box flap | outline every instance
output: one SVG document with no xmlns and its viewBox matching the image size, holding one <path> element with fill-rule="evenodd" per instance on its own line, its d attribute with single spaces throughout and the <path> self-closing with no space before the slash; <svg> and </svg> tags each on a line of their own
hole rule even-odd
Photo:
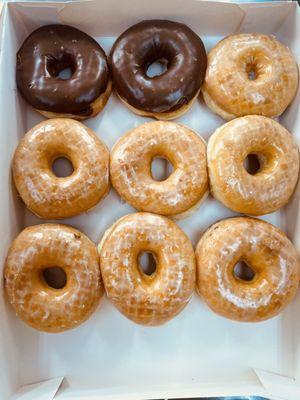
<svg viewBox="0 0 300 400">
<path fill-rule="evenodd" d="M 80 29 L 93 36 L 111 36 L 118 35 L 124 30 L 133 24 L 142 20 L 159 18 L 160 19 L 168 19 L 181 22 L 189 21 L 189 26 L 199 34 L 204 34 L 208 35 L 216 33 L 216 26 L 219 34 L 227 35 L 236 32 L 244 17 L 244 12 L 237 4 L 229 3 L 218 3 L 218 7 L 216 7 L 216 2 L 191 0 L 187 3 L 177 0 L 148 0 L 144 1 L 136 0 L 131 0 L 131 8 L 128 7 L 128 3 L 115 0 L 90 0 L 83 2 L 51 3 L 38 4 L 34 2 L 24 3 L 12 3 L 15 11 L 32 24 L 31 30 L 38 26 L 58 20 L 57 22 L 75 26 Z M 47 8 L 47 17 L 44 9 Z M 210 24 L 213 19 L 214 24 Z M 35 15 L 39 16 L 38 20 Z M 32 12 L 34 8 L 34 15 Z"/>
<path fill-rule="evenodd" d="M 254 369 L 255 373 L 266 390 L 266 391 L 270 393 L 270 397 L 275 400 L 299 400 L 300 388 L 300 384 L 294 379 L 270 372 L 258 369 Z"/>
<path fill-rule="evenodd" d="M 285 2 L 260 3 L 240 4 L 240 8 L 244 11 L 244 18 L 240 27 L 240 32 L 249 32 L 258 31 L 265 34 L 273 34 L 278 31 L 282 24 L 285 20 L 288 14 L 297 7 L 297 3 L 284 1 Z M 266 23 L 266 12 L 268 16 L 268 23 Z"/>
<path fill-rule="evenodd" d="M 130 10 L 126 3 L 115 0 L 86 0 L 84 4 L 84 13 L 82 1 L 35 3 L 37 2 L 13 3 L 13 9 L 30 23 L 27 27 L 31 31 L 42 25 L 55 22 L 73 25 L 93 36 L 107 36 L 118 35 L 129 26 L 141 20 L 159 18 L 185 22 L 189 19 L 189 26 L 200 35 L 215 35 L 216 30 L 224 36 L 241 31 L 253 31 L 253 20 L 257 29 L 263 33 L 271 33 L 277 31 L 289 12 L 298 6 L 294 1 L 280 1 L 272 3 L 245 3 L 241 4 L 230 2 L 222 2 L 190 0 L 187 5 L 180 0 L 147 0 L 142 2 L 138 0 L 132 0 Z M 268 14 L 268 24 L 265 23 L 266 7 Z M 122 24 L 117 16 L 121 16 Z"/>
<path fill-rule="evenodd" d="M 63 381 L 64 376 L 52 379 L 30 385 L 26 385 L 20 388 L 13 398 L 13 400 L 53 400 L 57 392 Z"/>
</svg>

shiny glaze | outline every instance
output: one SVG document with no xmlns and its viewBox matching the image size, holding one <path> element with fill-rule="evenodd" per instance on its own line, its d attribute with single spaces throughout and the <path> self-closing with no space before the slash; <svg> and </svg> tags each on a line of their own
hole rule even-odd
<svg viewBox="0 0 300 400">
<path fill-rule="evenodd" d="M 272 119 L 261 116 L 244 116 L 236 119 L 225 124 L 216 130 L 209 140 L 207 150 L 208 168 L 212 195 L 228 207 L 237 212 L 254 215 L 261 215 L 273 212 L 286 204 L 294 191 L 299 176 L 299 152 L 298 147 L 291 134 L 281 125 Z M 261 169 L 254 175 L 249 174 L 243 164 L 248 154 L 257 154 L 261 161 Z"/>
<path fill-rule="evenodd" d="M 202 90 L 204 99 L 209 107 L 223 118 L 229 120 L 239 116 L 254 114 L 272 117 L 281 115 L 293 99 L 297 91 L 298 81 L 298 70 L 296 62 L 290 50 L 272 36 L 253 33 L 244 33 L 246 34 L 231 35 L 219 42 L 208 54 L 208 62 L 204 84 Z M 250 79 L 248 74 L 251 70 L 254 74 L 255 79 Z"/>
<path fill-rule="evenodd" d="M 126 216 L 118 220 L 105 234 L 98 248 L 100 256 L 100 266 L 107 296 L 118 309 L 128 318 L 141 325 L 160 325 L 174 317 L 186 306 L 195 288 L 195 256 L 191 243 L 187 237 L 175 223 L 168 219 L 154 214 L 144 213 L 135 213 Z M 138 255 L 145 250 L 153 253 L 156 259 L 156 271 L 151 275 L 144 274 L 138 265 Z"/>
<path fill-rule="evenodd" d="M 88 318 L 96 308 L 104 292 L 100 273 L 99 262 L 96 246 L 81 232 L 73 228 L 57 224 L 43 224 L 24 229 L 13 242 L 9 250 L 4 271 L 4 285 L 8 299 L 19 317 L 26 323 L 35 329 L 47 332 L 59 332 L 76 327 Z M 55 289 L 49 286 L 42 277 L 43 268 L 58 266 L 64 270 L 67 276 L 66 285 L 61 289 Z"/>
<path fill-rule="evenodd" d="M 92 38 L 78 29 L 65 25 L 48 25 L 39 28 L 30 34 L 22 45 L 17 54 L 16 76 L 18 89 L 29 104 L 38 110 L 46 111 L 63 114 L 73 114 L 83 116 L 91 115 L 93 111 L 91 104 L 102 94 L 106 91 L 109 80 L 109 72 L 105 53 L 99 44 Z M 58 73 L 66 67 L 71 67 L 72 73 L 71 79 L 60 79 Z"/>
<path fill-rule="evenodd" d="M 200 38 L 189 28 L 182 24 L 165 20 L 149 20 L 138 23 L 126 30 L 116 41 L 110 53 L 110 62 L 114 86 L 120 97 L 131 106 L 139 110 L 158 113 L 168 112 L 179 109 L 191 101 L 198 93 L 204 78 L 206 66 L 206 55 L 204 46 Z M 153 62 L 160 59 L 168 60 L 167 71 L 161 75 L 151 78 L 146 75 L 147 68 Z"/>
<path fill-rule="evenodd" d="M 197 270 L 197 287 L 200 294 L 214 312 L 228 318 L 239 321 L 252 322 L 258 322 L 273 317 L 283 310 L 291 301 L 295 295 L 299 285 L 300 273 L 299 259 L 295 248 L 282 231 L 270 224 L 253 218 L 238 217 L 221 221 L 215 224 L 204 233 L 196 248 Z M 241 260 L 245 261 L 255 272 L 254 280 L 249 281 L 241 280 L 233 274 L 234 265 Z"/>
<path fill-rule="evenodd" d="M 138 210 L 157 213 L 163 215 L 175 215 L 180 214 L 190 209 L 202 200 L 208 192 L 208 178 L 206 164 L 206 145 L 203 139 L 187 127 L 172 122 L 158 121 L 143 124 L 122 136 L 112 149 L 110 159 L 110 174 L 112 184 L 122 198 L 127 201 Z M 156 181 L 151 174 L 151 162 L 156 157 L 164 157 L 173 165 L 173 173 L 165 181 Z"/>
<path fill-rule="evenodd" d="M 40 217 L 47 219 L 56 219 L 65 218 L 76 215 L 94 206 L 105 196 L 109 189 L 109 151 L 92 130 L 81 123 L 71 119 L 57 118 L 44 121 L 32 128 L 21 140 L 15 152 L 12 164 L 13 177 L 17 190 L 28 208 Z M 69 177 L 57 177 L 51 169 L 53 161 L 60 157 L 65 157 L 71 161 L 74 171 Z"/>
</svg>

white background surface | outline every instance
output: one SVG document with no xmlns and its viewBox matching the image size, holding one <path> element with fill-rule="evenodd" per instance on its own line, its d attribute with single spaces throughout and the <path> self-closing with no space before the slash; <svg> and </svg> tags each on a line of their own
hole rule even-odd
<svg viewBox="0 0 300 400">
<path fill-rule="evenodd" d="M 6 366 L 4 392 L 11 386 L 16 387 L 66 374 L 64 389 L 56 397 L 60 399 L 73 398 L 83 393 L 102 395 L 106 398 L 113 393 L 134 398 L 134 392 L 147 399 L 152 393 L 162 397 L 174 388 L 174 396 L 191 395 L 198 387 L 212 395 L 257 392 L 262 388 L 252 368 L 257 368 L 295 377 L 299 372 L 298 354 L 299 330 L 299 298 L 279 317 L 257 324 L 244 324 L 230 321 L 213 314 L 196 295 L 184 311 L 172 321 L 159 328 L 148 328 L 136 325 L 124 318 L 105 298 L 90 320 L 76 329 L 57 335 L 40 333 L 26 326 L 15 318 L 8 304 L 2 299 L 0 306 L 4 328 L 0 335 L 1 367 Z M 9 164 L 19 137 L 43 118 L 29 107 L 16 92 L 14 75 L 15 53 L 27 35 L 33 28 L 46 23 L 64 21 L 95 35 L 107 53 L 114 39 L 106 37 L 121 33 L 123 29 L 144 18 L 163 17 L 184 22 L 200 34 L 208 51 L 223 36 L 238 30 L 276 32 L 282 41 L 291 46 L 296 46 L 293 11 L 286 8 L 266 9 L 263 13 L 250 9 L 246 16 L 239 8 L 189 1 L 184 6 L 178 1 L 150 2 L 125 1 L 121 3 L 105 1 L 64 9 L 60 6 L 35 8 L 13 4 L 6 20 L 1 60 L 1 77 L 4 94 L 0 101 L 0 151 L 1 183 L 8 185 L 0 204 L 0 223 L 5 233 L 0 249 L 3 258 L 12 239 L 22 227 L 43 222 L 25 209 L 10 188 Z M 127 131 L 148 120 L 131 113 L 113 94 L 103 112 L 95 118 L 85 121 L 110 148 Z M 134 210 L 111 190 L 109 196 L 91 211 L 63 222 L 77 227 L 97 243 L 107 228 L 119 217 Z M 210 197 L 193 215 L 179 223 L 195 245 L 206 228 L 216 221 L 234 214 Z M 200 98 L 190 111 L 176 121 L 188 126 L 207 140 L 216 128 L 225 122 L 213 115 Z M 263 218 L 287 230 L 291 237 L 295 233 L 298 211 L 298 193 L 287 209 Z M 299 121 L 296 115 L 298 98 L 280 121 L 300 139 Z"/>
</svg>

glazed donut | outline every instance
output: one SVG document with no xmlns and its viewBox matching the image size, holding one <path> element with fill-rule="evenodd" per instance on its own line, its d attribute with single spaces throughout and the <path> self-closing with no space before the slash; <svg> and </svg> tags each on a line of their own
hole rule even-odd
<svg viewBox="0 0 300 400">
<path fill-rule="evenodd" d="M 200 203 L 206 196 L 208 192 L 208 180 L 206 164 L 206 145 L 202 138 L 186 127 L 172 122 L 162 121 L 157 121 L 140 125 L 123 136 L 115 145 L 111 151 L 110 164 L 110 173 L 112 185 L 123 199 L 124 199 L 139 211 L 146 211 L 164 215 L 181 217 L 188 213 Z M 165 181 L 155 181 L 151 174 L 151 162 L 156 157 L 164 157 L 173 165 L 173 172 Z"/>
<path fill-rule="evenodd" d="M 121 313 L 134 322 L 144 325 L 160 325 L 177 315 L 187 304 L 194 290 L 195 284 L 195 255 L 191 244 L 188 238 L 175 223 L 164 217 L 148 213 L 135 213 L 126 216 L 118 220 L 105 234 L 98 248 L 100 256 L 100 266 L 106 292 L 108 297 Z M 151 252 L 156 260 L 156 271 L 148 276 L 139 266 L 139 255 L 144 252 Z"/>
<path fill-rule="evenodd" d="M 110 63 L 114 87 L 121 100 L 134 112 L 143 116 L 150 116 L 159 119 L 171 119 L 179 117 L 189 109 L 198 95 L 204 78 L 207 61 L 205 49 L 201 39 L 189 28 L 185 24 L 164 20 L 147 20 L 134 25 L 121 34 L 114 44 L 110 54 Z M 147 69 L 155 61 L 165 62 L 167 70 L 160 75 L 152 77 L 147 75 Z"/>
<path fill-rule="evenodd" d="M 74 228 L 57 224 L 46 224 L 29 227 L 23 230 L 14 241 L 9 250 L 4 270 L 4 285 L 8 299 L 17 314 L 25 323 L 38 330 L 46 332 L 59 332 L 76 327 L 86 320 L 96 308 L 104 292 L 100 272 L 98 255 L 96 246 L 83 234 Z M 66 275 L 66 282 L 58 287 L 49 286 L 45 278 L 45 272 L 54 267 L 62 269 Z"/>
<path fill-rule="evenodd" d="M 263 115 L 269 117 L 275 117 L 281 115 L 293 99 L 297 91 L 298 81 L 298 71 L 296 62 L 290 50 L 272 36 L 253 33 L 246 33 L 229 36 L 218 43 L 209 53 L 205 80 L 202 91 L 205 102 L 212 111 L 226 120 L 230 120 L 236 117 L 252 114 Z"/>
<path fill-rule="evenodd" d="M 196 248 L 197 272 L 197 288 L 200 295 L 214 312 L 230 319 L 247 322 L 259 322 L 273 317 L 282 311 L 292 300 L 298 288 L 300 276 L 300 266 L 298 256 L 295 248 L 282 231 L 270 224 L 254 218 L 238 217 L 224 220 L 216 223 L 206 231 L 200 240 Z M 242 280 L 234 274 L 234 267 L 239 261 L 243 261 L 250 266 L 254 274 L 253 280 Z"/>
<path fill-rule="evenodd" d="M 47 120 L 37 125 L 28 132 L 20 142 L 15 152 L 12 165 L 13 177 L 17 190 L 27 207 L 38 216 L 45 219 L 60 219 L 76 215 L 93 207 L 105 196 L 109 189 L 109 151 L 92 130 L 88 128 L 81 123 L 73 120 L 60 118 Z M 73 173 L 66 177 L 56 177 L 51 168 L 54 161 L 61 156 L 70 160 L 74 169 Z"/>
<path fill-rule="evenodd" d="M 41 114 L 47 117 L 66 117 L 81 120 L 94 116 L 102 110 L 109 98 L 112 88 L 106 56 L 100 45 L 92 38 L 78 29 L 65 25 L 48 25 L 39 28 L 30 34 L 22 45 L 17 54 L 16 73 L 17 86 L 24 99 Z M 70 68 L 72 75 L 67 79 L 61 79 L 58 74 L 66 68 Z"/>
<path fill-rule="evenodd" d="M 238 118 L 225 124 L 216 130 L 209 140 L 207 148 L 207 157 L 211 191 L 213 196 L 229 208 L 237 212 L 253 215 L 261 215 L 273 212 L 286 204 L 293 193 L 299 175 L 299 153 L 297 144 L 293 140 L 292 135 L 282 126 L 274 120 L 261 116 L 247 116 Z M 256 155 L 260 166 L 258 171 L 253 175 L 247 172 L 243 164 L 249 154 Z"/>
</svg>

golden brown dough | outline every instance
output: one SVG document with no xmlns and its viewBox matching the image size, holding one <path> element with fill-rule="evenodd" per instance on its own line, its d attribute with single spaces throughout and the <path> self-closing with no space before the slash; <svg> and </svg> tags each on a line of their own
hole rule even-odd
<svg viewBox="0 0 300 400">
<path fill-rule="evenodd" d="M 254 33 L 245 33 L 243 34 L 231 35 L 220 41 L 208 54 L 208 64 L 204 83 L 202 91 L 205 102 L 211 110 L 226 120 L 230 120 L 236 117 L 252 114 L 263 115 L 269 117 L 273 117 L 281 115 L 293 99 L 297 91 L 298 81 L 298 68 L 293 55 L 288 48 L 271 36 Z"/>
<path fill-rule="evenodd" d="M 196 248 L 197 270 L 197 288 L 199 293 L 213 311 L 223 316 L 237 321 L 256 322 L 268 319 L 280 313 L 291 301 L 295 295 L 298 288 L 300 276 L 300 268 L 298 256 L 295 248 L 282 231 L 270 224 L 254 218 L 238 217 L 224 220 L 216 223 L 207 230 L 200 240 Z M 253 279 L 249 281 L 241 280 L 234 275 L 234 267 L 240 261 L 244 261 L 251 267 L 255 274 Z"/>
<path fill-rule="evenodd" d="M 13 175 L 16 188 L 27 207 L 41 218 L 50 219 L 58 219 L 65 218 L 79 214 L 96 205 L 107 193 L 109 189 L 109 151 L 93 131 L 79 122 L 69 119 L 60 118 L 46 120 L 37 125 L 26 134 L 17 147 L 12 164 Z M 56 177 L 52 170 L 52 164 L 54 160 L 61 157 L 65 157 L 71 161 L 74 169 L 73 173 L 66 177 Z"/>
<path fill-rule="evenodd" d="M 105 234 L 98 248 L 100 256 L 100 265 L 106 292 L 108 297 L 121 313 L 134 322 L 145 325 L 160 325 L 177 315 L 187 304 L 194 290 L 195 284 L 195 255 L 191 244 L 188 238 L 175 223 L 164 217 L 148 213 L 135 213 L 126 216 L 118 220 Z M 141 253 L 146 251 L 151 252 L 156 260 L 156 271 L 150 275 L 146 275 L 139 267 L 138 258 Z"/>
<path fill-rule="evenodd" d="M 197 206 L 204 199 L 208 192 L 208 180 L 206 162 L 206 145 L 203 139 L 186 127 L 172 122 L 157 121 L 143 124 L 127 133 L 116 143 L 111 152 L 110 171 L 112 185 L 123 199 L 124 199 L 139 211 L 146 211 L 168 216 L 178 216 Z M 173 166 L 173 172 L 165 181 L 155 181 L 151 174 L 151 162 L 156 157 L 165 157 Z"/>
<path fill-rule="evenodd" d="M 18 316 L 31 327 L 46 332 L 60 332 L 78 326 L 90 316 L 97 306 L 104 292 L 100 272 L 98 255 L 96 246 L 82 233 L 75 229 L 64 225 L 54 224 L 46 224 L 29 227 L 23 230 L 13 242 L 7 256 L 4 272 L 5 289 L 9 300 Z M 43 276 L 43 271 L 50 267 L 61 267 L 67 275 L 66 285 L 60 289 L 56 289 L 48 285 Z"/>
<path fill-rule="evenodd" d="M 90 104 L 91 110 L 92 108 L 92 113 L 87 116 L 75 114 L 68 114 L 56 113 L 48 111 L 36 109 L 37 112 L 48 118 L 69 118 L 74 119 L 80 121 L 90 118 L 92 118 L 99 114 L 103 109 L 108 101 L 111 93 L 112 91 L 112 85 L 111 81 L 109 81 L 106 89 L 104 93 L 103 93 L 96 99 Z"/>
<path fill-rule="evenodd" d="M 218 128 L 208 141 L 207 155 L 210 186 L 213 196 L 229 208 L 237 212 L 253 215 L 263 215 L 279 209 L 288 202 L 293 192 L 298 179 L 299 169 L 299 150 L 290 133 L 282 126 L 274 120 L 261 116 L 246 116 L 231 121 Z M 260 169 L 253 175 L 249 174 L 244 166 L 244 161 L 249 154 L 256 154 L 260 162 Z"/>
<path fill-rule="evenodd" d="M 118 96 L 123 103 L 133 112 L 138 115 L 145 117 L 150 117 L 154 118 L 158 120 L 167 121 L 175 119 L 180 117 L 186 113 L 192 106 L 195 102 L 199 95 L 200 91 L 200 89 L 195 96 L 186 104 L 182 105 L 179 109 L 174 111 L 157 113 L 144 111 L 134 107 L 128 103 L 119 95 Z"/>
</svg>

